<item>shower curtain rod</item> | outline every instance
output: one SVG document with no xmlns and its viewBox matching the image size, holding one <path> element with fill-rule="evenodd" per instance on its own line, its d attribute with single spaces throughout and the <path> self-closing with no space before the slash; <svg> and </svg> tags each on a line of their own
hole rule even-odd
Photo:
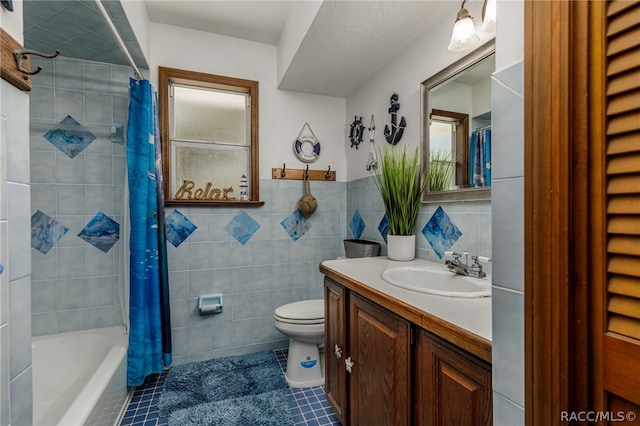
<svg viewBox="0 0 640 426">
<path fill-rule="evenodd" d="M 118 31 L 111 19 L 107 11 L 104 7 L 100 0 L 95 0 L 96 4 L 104 17 L 114 36 L 120 48 L 127 58 L 132 67 L 134 71 L 135 76 L 137 80 L 143 80 L 144 76 L 143 75 L 135 63 L 127 48 Z"/>
</svg>

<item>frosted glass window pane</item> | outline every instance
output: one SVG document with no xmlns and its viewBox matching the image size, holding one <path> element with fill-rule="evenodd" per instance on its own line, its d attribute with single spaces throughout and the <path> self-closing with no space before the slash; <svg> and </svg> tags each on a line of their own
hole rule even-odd
<svg viewBox="0 0 640 426">
<path fill-rule="evenodd" d="M 247 95 L 239 93 L 231 93 L 210 89 L 186 87 L 175 85 L 174 90 L 174 138 L 186 140 L 192 140 L 246 145 L 249 143 L 247 139 Z"/>
<path fill-rule="evenodd" d="M 219 189 L 233 187 L 233 192 L 228 194 L 238 200 L 240 192 L 239 186 L 241 177 L 244 173 L 249 178 L 248 166 L 249 162 L 249 150 L 244 148 L 222 149 L 211 147 L 204 148 L 181 145 L 175 142 L 174 144 L 173 193 L 176 197 L 176 192 L 182 187 L 185 181 L 190 181 L 194 183 L 187 186 L 193 195 L 197 189 L 209 188 L 208 192 L 213 188 Z M 181 199 L 186 199 L 189 194 L 185 194 Z"/>
</svg>

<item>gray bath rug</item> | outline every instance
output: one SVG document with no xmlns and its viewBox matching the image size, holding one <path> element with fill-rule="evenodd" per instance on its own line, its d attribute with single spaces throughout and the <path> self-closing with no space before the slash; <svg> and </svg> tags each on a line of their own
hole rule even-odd
<svg viewBox="0 0 640 426">
<path fill-rule="evenodd" d="M 170 425 L 185 425 L 192 424 L 218 426 L 229 426 L 240 425 L 244 426 L 263 425 L 276 426 L 292 424 L 287 408 L 286 395 L 283 391 L 288 387 L 274 355 L 270 350 L 253 354 L 228 357 L 180 365 L 171 368 L 165 379 L 163 390 L 158 404 L 161 416 L 168 416 Z M 284 423 L 272 423 L 271 419 L 279 422 L 284 414 Z M 189 419 L 196 419 L 193 423 L 189 423 Z M 283 415 L 276 416 L 281 410 Z"/>
</svg>

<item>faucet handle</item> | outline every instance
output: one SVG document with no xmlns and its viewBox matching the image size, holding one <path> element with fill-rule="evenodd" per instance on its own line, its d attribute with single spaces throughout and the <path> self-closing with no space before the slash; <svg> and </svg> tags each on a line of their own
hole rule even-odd
<svg viewBox="0 0 640 426">
<path fill-rule="evenodd" d="M 446 256 L 450 256 L 456 258 L 456 259 L 463 255 L 454 251 L 445 251 L 444 254 Z"/>
<path fill-rule="evenodd" d="M 473 263 L 470 267 L 471 271 L 472 271 L 474 276 L 481 278 L 485 277 L 486 275 L 487 274 L 483 272 L 481 263 L 479 262 L 490 262 L 491 260 L 490 258 L 483 256 L 482 256 L 475 255 L 471 256 Z"/>
</svg>

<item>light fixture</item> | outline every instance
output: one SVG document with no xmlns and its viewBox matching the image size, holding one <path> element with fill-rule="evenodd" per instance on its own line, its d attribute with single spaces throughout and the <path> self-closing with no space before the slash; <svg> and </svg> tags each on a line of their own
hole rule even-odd
<svg viewBox="0 0 640 426">
<path fill-rule="evenodd" d="M 496 0 L 485 0 L 483 6 L 483 19 L 482 28 L 483 32 L 488 33 L 495 33 L 496 17 Z"/>
<path fill-rule="evenodd" d="M 454 52 L 459 52 L 468 49 L 477 43 L 480 39 L 476 31 L 472 18 L 467 9 L 463 7 L 467 0 L 463 0 L 460 10 L 459 9 L 452 33 L 451 40 L 448 47 L 448 50 Z"/>
</svg>

